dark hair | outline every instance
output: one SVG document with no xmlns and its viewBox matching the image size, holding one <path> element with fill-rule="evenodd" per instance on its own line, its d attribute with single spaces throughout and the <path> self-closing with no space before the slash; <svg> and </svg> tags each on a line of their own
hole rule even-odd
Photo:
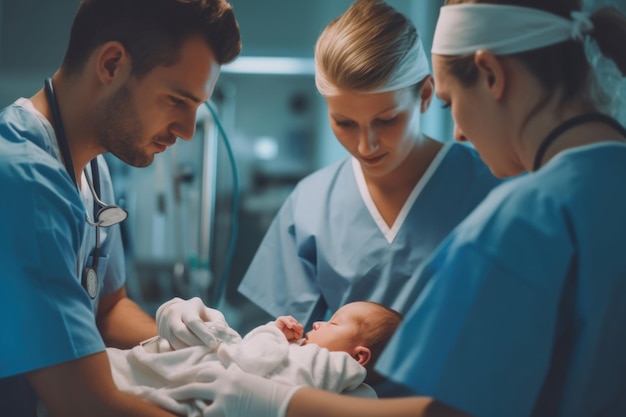
<svg viewBox="0 0 626 417">
<path fill-rule="evenodd" d="M 371 355 L 370 361 L 366 365 L 367 375 L 364 382 L 373 385 L 383 381 L 385 378 L 375 371 L 374 367 L 379 357 L 391 338 L 393 334 L 403 319 L 402 315 L 398 312 L 388 307 L 376 302 L 370 301 L 364 301 L 364 302 L 378 307 L 375 313 L 368 315 L 367 320 L 363 320 L 360 324 L 360 335 L 366 342 L 368 348 L 370 349 Z"/>
<path fill-rule="evenodd" d="M 570 40 L 535 50 L 510 55 L 522 62 L 535 76 L 550 95 L 558 89 L 562 90 L 564 100 L 578 97 L 592 105 L 590 95 L 592 87 L 591 67 L 587 60 L 583 42 Z M 626 49 L 623 45 L 626 40 L 626 17 L 613 8 L 605 7 L 594 12 L 591 17 L 594 27 L 591 35 L 597 43 L 602 54 L 613 60 L 622 74 L 626 76 Z M 564 17 L 569 18 L 572 11 L 579 11 L 581 7 L 581 0 L 446 0 L 447 5 L 466 3 L 482 3 L 512 5 L 538 9 Z M 473 54 L 454 57 L 446 57 L 446 64 L 450 72 L 466 87 L 471 86 L 477 79 L 478 71 L 473 61 Z"/>
<path fill-rule="evenodd" d="M 175 64 L 179 57 L 179 48 L 183 42 L 191 36 L 202 36 L 215 54 L 219 64 L 228 63 L 235 59 L 241 50 L 241 43 L 239 29 L 232 7 L 226 0 L 82 0 L 73 22 L 68 47 L 62 65 L 63 70 L 68 74 L 79 72 L 83 67 L 92 52 L 99 46 L 110 41 L 118 41 L 127 49 L 132 61 L 132 73 L 137 77 L 142 77 L 155 67 L 161 65 L 167 66 Z"/>
</svg>

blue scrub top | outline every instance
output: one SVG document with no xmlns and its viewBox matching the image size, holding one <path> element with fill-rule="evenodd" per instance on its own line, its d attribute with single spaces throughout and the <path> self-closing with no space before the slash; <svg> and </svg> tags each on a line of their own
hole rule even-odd
<svg viewBox="0 0 626 417">
<path fill-rule="evenodd" d="M 101 229 L 101 257 L 99 263 L 99 291 L 95 300 L 91 300 L 81 284 L 82 269 L 92 262 L 90 256 L 95 246 L 95 228 L 87 225 L 85 219 L 86 209 L 92 215 L 91 195 L 85 203 L 60 160 L 53 128 L 28 100 L 22 99 L 0 112 L 0 182 L 5 199 L 0 202 L 0 269 L 2 276 L 0 283 L 0 327 L 4 335 L 0 344 L 0 415 L 9 415 L 7 411 L 17 409 L 19 402 L 27 397 L 29 388 L 20 375 L 26 372 L 86 356 L 104 350 L 104 344 L 94 321 L 99 298 L 118 290 L 125 280 L 121 238 L 118 226 Z M 99 157 L 102 194 L 101 199 L 106 202 L 114 202 L 109 172 L 103 158 Z"/>
<path fill-rule="evenodd" d="M 445 144 L 419 183 L 404 208 L 406 217 L 390 231 L 382 228 L 376 211 L 368 207 L 366 200 L 371 199 L 363 180 L 359 183 L 360 166 L 353 168 L 353 158 L 348 158 L 316 172 L 301 181 L 285 202 L 269 228 L 239 287 L 240 292 L 273 316 L 292 315 L 308 328 L 313 321 L 323 320 L 327 308 L 333 312 L 348 302 L 359 300 L 378 301 L 404 314 L 409 308 L 418 284 L 411 276 L 443 239 L 500 181 L 494 177 L 472 148 L 458 144 Z"/>
<path fill-rule="evenodd" d="M 626 253 L 623 242 L 626 229 L 626 144 L 602 143 L 563 151 L 536 173 L 515 179 L 496 189 L 451 235 L 418 275 L 425 287 L 378 363 L 377 370 L 420 393 L 479 417 L 551 417 L 626 416 Z"/>
</svg>

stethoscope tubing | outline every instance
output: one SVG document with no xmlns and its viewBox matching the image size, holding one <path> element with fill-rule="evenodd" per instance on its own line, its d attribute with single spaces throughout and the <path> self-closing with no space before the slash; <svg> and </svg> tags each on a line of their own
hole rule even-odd
<svg viewBox="0 0 626 417">
<path fill-rule="evenodd" d="M 93 258 L 92 265 L 83 271 L 83 276 L 82 283 L 91 298 L 95 298 L 96 293 L 90 290 L 97 284 L 98 277 L 97 274 L 101 245 L 100 238 L 100 227 L 110 226 L 124 220 L 127 214 L 126 211 L 115 205 L 108 205 L 99 198 L 100 190 L 100 180 L 98 163 L 95 157 L 90 163 L 91 173 L 91 180 L 85 169 L 85 177 L 93 197 L 93 212 L 94 220 L 90 219 L 86 212 L 86 219 L 87 223 L 95 228 L 95 246 L 92 257 Z M 62 157 L 62 161 L 68 174 L 76 186 L 78 191 L 79 189 L 68 144 L 51 78 L 46 78 L 44 84 L 46 97 L 53 117 L 56 138 Z M 122 211 L 123 215 L 117 216 L 120 220 L 110 224 L 104 224 L 99 218 L 99 214 L 106 210 L 117 209 Z M 95 284 L 91 282 L 85 282 L 85 278 L 95 277 Z"/>
</svg>

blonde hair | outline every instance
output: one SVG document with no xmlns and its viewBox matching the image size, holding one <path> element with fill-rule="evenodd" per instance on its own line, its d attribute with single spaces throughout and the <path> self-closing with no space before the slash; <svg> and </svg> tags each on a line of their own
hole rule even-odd
<svg viewBox="0 0 626 417">
<path fill-rule="evenodd" d="M 415 26 L 402 14 L 381 0 L 357 0 L 340 16 L 328 24 L 317 40 L 315 48 L 316 83 L 322 95 L 327 95 L 327 90 L 335 88 L 364 92 L 375 92 L 389 91 L 400 85 L 404 87 L 418 84 L 429 73 L 428 64 Z"/>
</svg>

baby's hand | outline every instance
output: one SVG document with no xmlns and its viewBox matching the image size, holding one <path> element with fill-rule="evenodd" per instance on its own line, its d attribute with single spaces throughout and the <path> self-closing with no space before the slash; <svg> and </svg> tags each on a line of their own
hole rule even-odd
<svg viewBox="0 0 626 417">
<path fill-rule="evenodd" d="M 297 341 L 303 337 L 303 327 L 296 319 L 291 316 L 280 316 L 274 321 L 279 330 L 281 330 L 287 339 L 291 343 Z"/>
</svg>

